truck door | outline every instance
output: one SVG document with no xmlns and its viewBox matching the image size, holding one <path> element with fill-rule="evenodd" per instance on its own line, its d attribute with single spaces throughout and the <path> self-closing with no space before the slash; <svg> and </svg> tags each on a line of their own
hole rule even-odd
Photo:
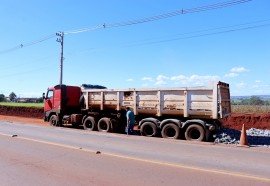
<svg viewBox="0 0 270 186">
<path fill-rule="evenodd" d="M 53 100 L 54 96 L 53 98 L 54 92 L 54 90 L 48 90 L 46 96 L 44 103 L 45 103 L 44 106 L 44 110 L 45 112 L 48 111 L 52 110 L 54 106 L 54 100 L 53 102 L 54 98 Z"/>
</svg>

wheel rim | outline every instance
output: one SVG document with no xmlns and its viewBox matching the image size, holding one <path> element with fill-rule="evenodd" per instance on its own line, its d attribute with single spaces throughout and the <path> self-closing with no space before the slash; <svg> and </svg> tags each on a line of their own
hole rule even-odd
<svg viewBox="0 0 270 186">
<path fill-rule="evenodd" d="M 90 130 L 93 126 L 92 122 L 88 120 L 87 122 L 86 120 L 86 128 L 90 128 Z"/>
<path fill-rule="evenodd" d="M 193 139 L 199 139 L 201 135 L 200 131 L 195 129 L 194 129 L 190 131 L 190 135 L 189 136 Z"/>
<path fill-rule="evenodd" d="M 100 126 L 100 129 L 103 130 L 107 130 L 108 128 L 108 126 L 106 122 L 104 121 L 102 121 L 99 126 Z"/>
<path fill-rule="evenodd" d="M 145 126 L 143 131 L 146 136 L 152 136 L 154 132 L 153 128 L 151 126 L 147 125 L 148 126 Z"/>
<path fill-rule="evenodd" d="M 175 129 L 171 127 L 167 127 L 165 130 L 165 134 L 170 138 L 171 138 L 175 137 L 176 133 Z"/>
<path fill-rule="evenodd" d="M 57 121 L 53 115 L 50 121 L 50 122 L 52 126 L 56 126 L 57 125 Z"/>
</svg>

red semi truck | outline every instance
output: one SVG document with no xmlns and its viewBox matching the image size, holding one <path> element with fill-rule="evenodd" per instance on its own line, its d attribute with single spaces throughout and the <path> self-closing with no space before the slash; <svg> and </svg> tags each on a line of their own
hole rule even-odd
<svg viewBox="0 0 270 186">
<path fill-rule="evenodd" d="M 84 129 L 92 131 L 97 130 L 103 132 L 115 132 L 124 133 L 126 124 L 125 108 L 130 107 L 134 111 L 136 123 L 135 127 L 142 136 L 159 136 L 166 138 L 193 140 L 202 141 L 209 141 L 220 128 L 222 124 L 218 119 L 226 117 L 231 113 L 230 93 L 229 84 L 222 82 L 216 82 L 208 86 L 192 87 L 141 89 L 107 89 L 101 86 L 94 87 L 84 86 L 79 87 L 75 86 L 58 85 L 47 89 L 46 95 L 44 92 L 44 120 L 49 122 L 53 126 L 61 126 L 65 124 L 82 125 Z"/>
</svg>

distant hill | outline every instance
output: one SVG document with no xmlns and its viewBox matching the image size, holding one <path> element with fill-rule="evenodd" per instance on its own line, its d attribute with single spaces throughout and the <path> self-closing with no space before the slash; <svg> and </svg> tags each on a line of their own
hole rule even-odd
<svg viewBox="0 0 270 186">
<path fill-rule="evenodd" d="M 252 96 L 231 96 L 231 100 L 235 101 L 240 100 L 248 99 Z M 255 96 L 260 98 L 262 100 L 270 100 L 270 95 L 255 95 Z"/>
</svg>

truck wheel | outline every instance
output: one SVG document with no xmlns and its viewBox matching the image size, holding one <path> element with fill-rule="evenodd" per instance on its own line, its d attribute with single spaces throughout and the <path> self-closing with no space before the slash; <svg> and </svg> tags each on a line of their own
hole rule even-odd
<svg viewBox="0 0 270 186">
<path fill-rule="evenodd" d="M 111 130 L 112 123 L 111 122 L 109 118 L 101 118 L 98 122 L 97 127 L 98 125 L 98 131 L 103 132 L 110 132 Z"/>
<path fill-rule="evenodd" d="M 89 116 L 89 117 L 86 118 L 83 123 L 83 127 L 86 131 L 87 130 L 93 131 L 95 128 L 95 124 L 96 126 L 94 118 Z"/>
<path fill-rule="evenodd" d="M 144 123 L 143 123 L 140 129 L 141 134 L 144 136 L 151 137 L 155 137 L 157 134 L 157 127 L 154 123 L 150 122 L 146 122 Z"/>
<path fill-rule="evenodd" d="M 185 132 L 185 136 L 186 140 L 197 141 L 204 141 L 205 137 L 205 131 L 202 126 L 195 124 L 190 125 L 188 128 L 187 128 Z"/>
<path fill-rule="evenodd" d="M 51 126 L 57 126 L 57 116 L 55 115 L 53 115 L 51 116 L 49 121 Z"/>
<path fill-rule="evenodd" d="M 179 139 L 177 138 L 179 138 L 180 130 L 178 126 L 172 123 L 168 123 L 170 124 L 166 124 L 162 129 L 161 134 L 163 138 Z"/>
</svg>

